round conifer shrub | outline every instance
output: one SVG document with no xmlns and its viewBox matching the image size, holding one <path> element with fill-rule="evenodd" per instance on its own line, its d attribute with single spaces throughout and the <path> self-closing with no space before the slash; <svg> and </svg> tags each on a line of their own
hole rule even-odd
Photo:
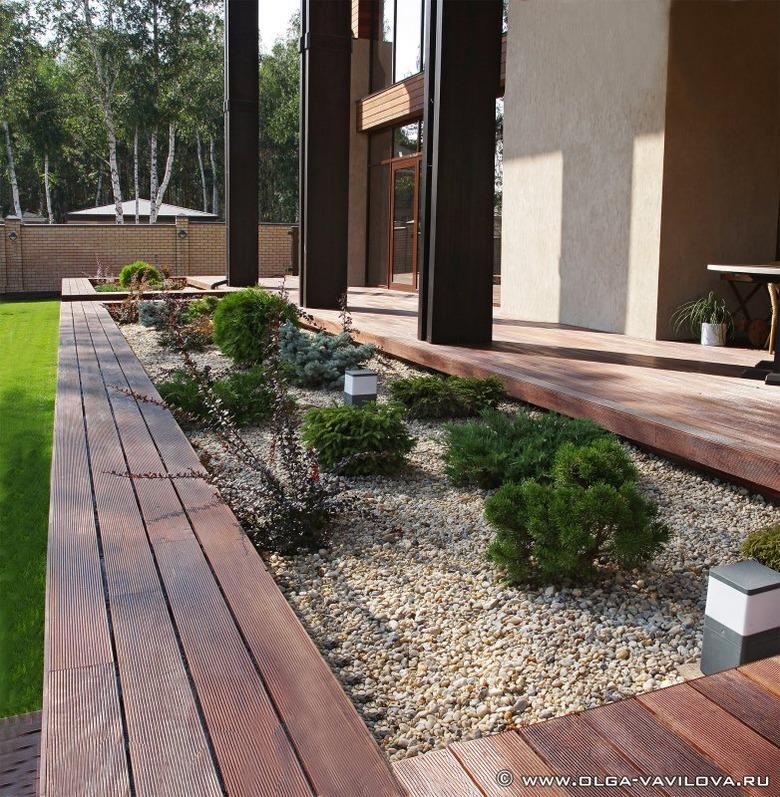
<svg viewBox="0 0 780 797">
<path fill-rule="evenodd" d="M 228 294 L 219 301 L 213 314 L 213 339 L 222 352 L 240 366 L 250 366 L 260 364 L 264 358 L 269 341 L 269 335 L 273 324 L 297 323 L 297 314 L 295 308 L 280 295 L 255 288 L 250 288 Z"/>
<path fill-rule="evenodd" d="M 160 271 L 154 266 L 142 260 L 138 260 L 126 265 L 121 270 L 118 279 L 119 284 L 124 288 L 130 288 L 143 283 L 156 286 L 161 285 L 163 281 Z"/>
</svg>

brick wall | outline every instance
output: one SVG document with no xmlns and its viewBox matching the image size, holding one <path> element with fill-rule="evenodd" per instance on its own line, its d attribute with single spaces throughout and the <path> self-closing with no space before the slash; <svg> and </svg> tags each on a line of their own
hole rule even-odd
<svg viewBox="0 0 780 797">
<path fill-rule="evenodd" d="M 139 225 L 91 224 L 27 225 L 10 216 L 0 228 L 0 293 L 59 291 L 62 278 L 69 277 L 94 276 L 100 264 L 109 275 L 116 275 L 123 265 L 138 259 L 169 268 L 173 275 L 219 275 L 225 272 L 225 224 L 217 222 L 191 223 L 184 217 L 178 218 L 175 224 Z M 294 261 L 289 224 L 260 223 L 258 230 L 260 276 L 278 276 L 290 272 Z"/>
</svg>

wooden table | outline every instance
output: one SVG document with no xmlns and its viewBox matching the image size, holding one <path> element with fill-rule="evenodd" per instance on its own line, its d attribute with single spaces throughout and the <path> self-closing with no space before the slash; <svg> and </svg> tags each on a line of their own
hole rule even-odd
<svg viewBox="0 0 780 797">
<path fill-rule="evenodd" d="M 708 270 L 728 275 L 741 275 L 750 279 L 754 282 L 767 284 L 776 283 L 780 284 L 780 261 L 771 263 L 752 265 L 748 264 L 730 265 L 722 265 L 712 264 L 708 265 Z M 746 369 L 742 376 L 748 378 L 764 380 L 767 384 L 780 385 L 780 326 L 776 319 L 773 325 L 774 335 L 774 358 L 770 360 L 761 360 L 755 367 Z"/>
</svg>

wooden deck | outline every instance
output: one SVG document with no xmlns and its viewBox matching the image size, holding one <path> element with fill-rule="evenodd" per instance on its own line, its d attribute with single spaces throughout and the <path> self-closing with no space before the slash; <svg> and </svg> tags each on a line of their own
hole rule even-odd
<svg viewBox="0 0 780 797">
<path fill-rule="evenodd" d="M 38 792 L 38 779 L 41 723 L 41 712 L 32 713 L 0 719 L 0 796 L 5 797 L 35 797 Z"/>
<path fill-rule="evenodd" d="M 387 353 L 421 365 L 457 375 L 498 376 L 513 397 L 573 416 L 590 418 L 605 427 L 648 448 L 714 472 L 780 499 L 780 388 L 739 377 L 743 369 L 761 359 L 760 351 L 731 348 L 710 348 L 688 343 L 646 341 L 625 336 L 559 325 L 518 321 L 507 317 L 498 308 L 494 314 L 494 345 L 489 349 L 427 344 L 417 340 L 417 296 L 409 293 L 370 288 L 350 288 L 349 307 L 358 339 L 380 345 Z M 310 310 L 319 324 L 330 330 L 340 329 L 339 311 Z M 289 277 L 286 282 L 292 300 L 297 300 L 297 282 Z M 262 285 L 277 289 L 281 279 L 263 279 Z"/>
<path fill-rule="evenodd" d="M 644 797 L 681 797 L 689 793 L 709 797 L 780 795 L 780 661 L 778 657 L 620 702 L 481 739 L 453 744 L 444 750 L 402 760 L 393 766 L 398 778 L 414 797 L 552 797 L 613 795 Z M 709 780 L 694 789 L 673 779 L 687 777 L 689 781 L 706 776 Z M 608 776 L 621 779 L 612 789 L 602 785 Z M 537 776 L 559 778 L 546 784 L 528 779 Z M 591 781 L 574 781 L 581 776 L 590 777 Z"/>
<path fill-rule="evenodd" d="M 62 301 L 121 301 L 130 294 L 126 291 L 97 292 L 88 277 L 80 277 L 76 278 L 64 278 L 62 281 L 60 294 Z M 234 289 L 218 283 L 224 282 L 224 277 L 187 277 L 187 285 L 183 290 L 175 292 L 178 296 L 184 293 L 197 293 L 197 297 L 208 296 L 220 296 Z M 143 298 L 151 300 L 160 298 L 164 295 L 161 291 L 146 290 Z"/>
<path fill-rule="evenodd" d="M 43 720 L 41 754 L 41 794 L 47 797 L 154 795 L 165 797 L 227 794 L 254 797 L 329 795 L 397 795 L 402 793 L 373 739 L 231 513 L 204 479 L 130 478 L 123 474 L 203 472 L 194 452 L 168 410 L 123 394 L 122 389 L 157 398 L 157 392 L 104 307 L 98 302 L 62 302 L 48 554 Z"/>
</svg>

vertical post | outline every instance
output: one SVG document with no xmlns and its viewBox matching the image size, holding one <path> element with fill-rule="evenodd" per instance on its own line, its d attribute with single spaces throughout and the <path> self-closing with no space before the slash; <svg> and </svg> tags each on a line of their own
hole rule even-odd
<svg viewBox="0 0 780 797">
<path fill-rule="evenodd" d="M 495 99 L 499 88 L 502 14 L 501 0 L 426 0 L 427 27 L 422 172 L 422 256 L 420 265 L 419 338 L 432 343 L 478 345 L 489 345 L 492 338 L 492 295 L 495 123 Z"/>
<path fill-rule="evenodd" d="M 351 0 L 302 0 L 300 150 L 299 220 L 300 224 L 299 260 L 300 270 L 300 299 L 303 307 L 336 309 L 347 288 L 350 84 L 351 36 Z"/>
<path fill-rule="evenodd" d="M 188 217 L 184 215 L 177 215 L 175 221 L 175 233 L 176 237 L 175 246 L 175 251 L 176 257 L 175 268 L 177 276 L 190 276 L 189 222 Z"/>
<path fill-rule="evenodd" d="M 230 286 L 247 286 L 256 284 L 258 277 L 258 152 L 259 126 L 259 75 L 258 0 L 225 0 L 225 195 L 227 281 Z"/>
<path fill-rule="evenodd" d="M 23 229 L 20 217 L 11 215 L 6 217 L 4 230 L 5 236 L 5 265 L 7 276 L 6 291 L 10 293 L 15 292 L 23 292 L 25 288 L 22 234 Z"/>
</svg>

